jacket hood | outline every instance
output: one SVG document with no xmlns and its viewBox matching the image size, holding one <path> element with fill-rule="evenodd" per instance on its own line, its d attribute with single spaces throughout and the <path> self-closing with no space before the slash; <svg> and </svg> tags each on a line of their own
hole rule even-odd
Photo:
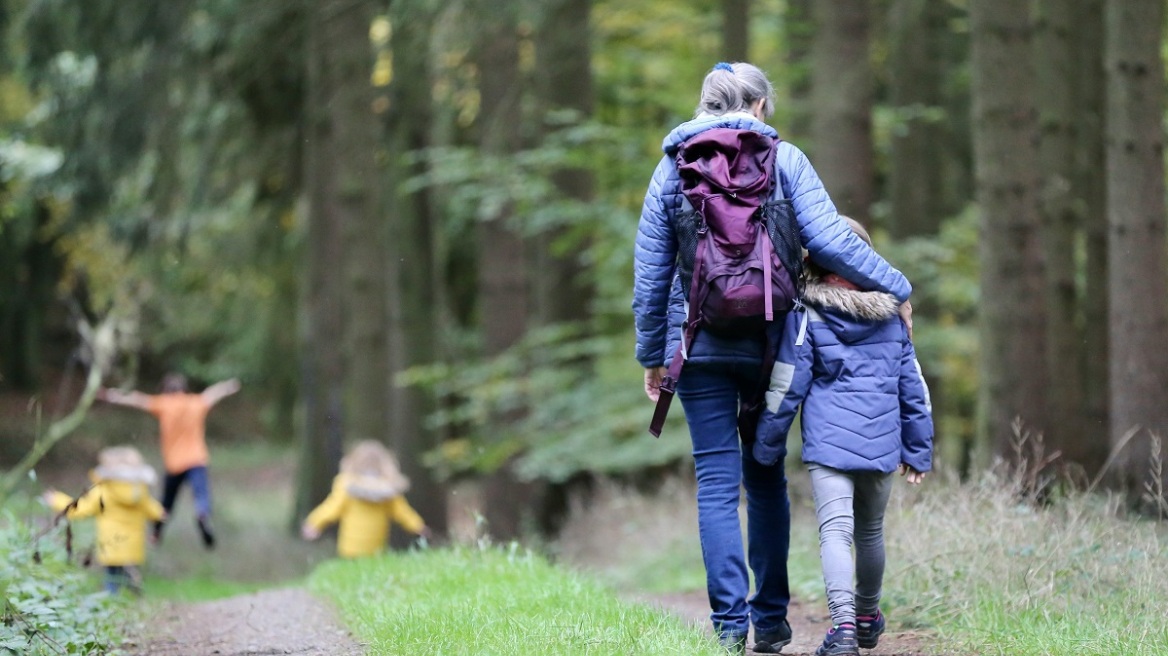
<svg viewBox="0 0 1168 656">
<path fill-rule="evenodd" d="M 828 284 L 819 278 L 810 278 L 807 282 L 804 295 L 805 303 L 820 310 L 820 315 L 826 325 L 845 343 L 853 343 L 869 336 L 879 329 L 880 323 L 897 315 L 899 306 L 897 299 L 890 294 L 874 291 L 859 291 Z"/>
<path fill-rule="evenodd" d="M 100 465 L 91 472 L 91 479 L 95 482 L 101 481 L 114 482 L 139 483 L 147 485 L 153 485 L 157 479 L 154 469 L 147 465 Z"/>
<path fill-rule="evenodd" d="M 404 493 L 405 489 L 400 481 L 390 479 L 383 476 L 360 475 L 346 474 L 344 484 L 345 490 L 350 496 L 364 501 L 379 502 L 387 500 Z"/>
<path fill-rule="evenodd" d="M 668 157 L 675 157 L 680 146 L 694 136 L 706 130 L 717 128 L 743 129 L 752 130 L 777 139 L 779 134 L 770 126 L 760 121 L 752 115 L 744 112 L 737 112 L 717 116 L 705 114 L 681 124 L 672 130 L 664 139 L 662 149 Z"/>
<path fill-rule="evenodd" d="M 100 486 L 103 503 L 113 503 L 127 507 L 134 507 L 141 503 L 149 497 L 149 487 L 145 482 L 97 478 L 95 470 L 95 478 Z"/>
</svg>

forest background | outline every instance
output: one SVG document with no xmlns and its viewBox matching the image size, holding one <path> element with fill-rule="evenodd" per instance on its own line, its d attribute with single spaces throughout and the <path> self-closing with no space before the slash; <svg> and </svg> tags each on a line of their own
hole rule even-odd
<svg viewBox="0 0 1168 656">
<path fill-rule="evenodd" d="M 451 481 L 481 481 L 487 524 L 498 538 L 555 529 L 572 489 L 605 477 L 648 482 L 689 457 L 680 411 L 659 441 L 645 435 L 650 409 L 632 353 L 631 258 L 639 208 L 665 132 L 692 115 L 702 78 L 717 60 L 751 60 L 769 73 L 780 94 L 773 126 L 808 153 L 840 210 L 873 227 L 879 250 L 914 282 L 915 341 L 935 402 L 939 465 L 968 477 L 1003 459 L 1026 462 L 1036 486 L 1065 481 L 1110 485 L 1156 512 L 1164 511 L 1159 437 L 1168 431 L 1168 320 L 1163 149 L 1164 89 L 1163 0 L 701 0 L 683 3 L 648 0 L 392 0 L 119 0 L 2 0 L 0 68 L 0 389 L 9 400 L 0 425 L 0 468 L 12 468 L 37 440 L 38 420 L 66 413 L 87 382 L 152 390 L 167 370 L 183 371 L 199 385 L 238 375 L 247 404 L 211 426 L 212 438 L 295 443 L 300 452 L 295 521 L 326 494 L 345 443 L 370 436 L 396 448 L 415 486 L 410 499 L 442 535 Z M 89 435 L 94 444 L 126 441 L 125 434 Z"/>
</svg>

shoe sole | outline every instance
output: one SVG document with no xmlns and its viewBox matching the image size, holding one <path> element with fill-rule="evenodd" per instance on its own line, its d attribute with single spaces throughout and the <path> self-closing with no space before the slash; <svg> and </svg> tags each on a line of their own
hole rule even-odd
<svg viewBox="0 0 1168 656">
<path fill-rule="evenodd" d="M 862 637 L 857 636 L 857 641 L 860 648 L 871 649 L 877 647 L 881 635 L 882 635 L 884 631 L 883 629 L 875 634 Z"/>
<path fill-rule="evenodd" d="M 791 643 L 793 639 L 786 639 L 788 640 L 777 642 L 756 642 L 752 649 L 754 652 L 762 654 L 779 654 L 783 648 Z"/>
</svg>

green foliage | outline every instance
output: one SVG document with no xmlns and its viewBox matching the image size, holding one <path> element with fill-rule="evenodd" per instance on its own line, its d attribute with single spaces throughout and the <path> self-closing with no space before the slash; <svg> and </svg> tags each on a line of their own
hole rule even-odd
<svg viewBox="0 0 1168 656">
<path fill-rule="evenodd" d="M 121 603 L 107 594 L 93 592 L 96 583 L 66 559 L 62 529 L 56 529 L 43 536 L 37 536 L 31 528 L 9 511 L 0 511 L 0 654 L 80 654 L 105 653 L 117 646 L 120 630 L 112 616 Z"/>
<path fill-rule="evenodd" d="M 611 591 L 585 577 L 552 566 L 543 559 L 513 545 L 508 549 L 495 548 L 416 551 L 356 560 L 331 562 L 318 567 L 309 580 L 310 588 L 333 599 L 345 620 L 368 646 L 369 654 L 461 653 L 470 648 L 477 654 L 563 654 L 566 647 L 579 654 L 724 654 L 710 636 L 659 609 L 619 601 Z"/>
<path fill-rule="evenodd" d="M 428 456 L 428 464 L 447 475 L 470 471 L 492 471 L 514 454 L 522 453 L 516 468 L 521 476 L 564 482 L 578 472 L 621 474 L 678 461 L 686 456 L 691 448 L 680 410 L 672 414 L 663 439 L 654 441 L 646 432 L 653 406 L 643 394 L 638 368 L 629 366 L 625 335 L 581 337 L 579 328 L 556 326 L 533 331 L 515 347 L 498 357 L 454 365 L 440 365 L 412 370 L 403 377 L 403 383 L 424 385 L 452 402 L 429 419 L 435 427 L 464 429 L 464 438 L 446 442 Z M 526 410 L 500 432 L 487 429 L 489 417 L 513 415 L 519 409 Z"/>
</svg>

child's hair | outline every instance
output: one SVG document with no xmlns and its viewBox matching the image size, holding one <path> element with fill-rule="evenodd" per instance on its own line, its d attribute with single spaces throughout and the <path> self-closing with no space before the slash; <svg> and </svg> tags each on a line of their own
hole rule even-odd
<svg viewBox="0 0 1168 656">
<path fill-rule="evenodd" d="M 851 228 L 853 232 L 857 235 L 867 244 L 872 247 L 873 243 L 869 234 L 863 225 L 855 219 L 841 214 L 840 218 L 844 220 Z M 805 266 L 805 275 L 809 277 L 820 278 L 834 272 L 830 272 L 807 258 Z"/>
<path fill-rule="evenodd" d="M 154 470 L 147 464 L 139 451 L 135 447 L 122 445 L 104 448 L 98 454 L 98 465 L 94 472 L 98 478 L 109 480 L 120 480 L 152 484 L 156 477 Z"/>
<path fill-rule="evenodd" d="M 871 237 L 863 225 L 855 219 L 844 215 L 840 215 L 849 225 L 853 231 L 855 233 L 871 247 L 873 244 Z"/>
<path fill-rule="evenodd" d="M 188 383 L 187 379 L 182 373 L 172 372 L 165 375 L 162 381 L 161 388 L 162 392 L 167 394 L 174 393 L 185 393 L 188 389 Z"/>
<path fill-rule="evenodd" d="M 340 472 L 357 477 L 381 480 L 396 490 L 398 494 L 406 492 L 410 485 L 409 480 L 401 471 L 397 460 L 393 453 L 377 440 L 361 440 L 354 445 L 347 455 L 342 458 L 340 465 Z"/>
<path fill-rule="evenodd" d="M 699 103 L 695 112 L 695 117 L 704 113 L 717 116 L 734 112 L 748 112 L 753 104 L 764 99 L 763 114 L 767 118 L 773 115 L 776 95 L 772 84 L 762 70 L 751 64 L 743 62 L 719 63 L 707 74 L 703 82 Z"/>
</svg>

